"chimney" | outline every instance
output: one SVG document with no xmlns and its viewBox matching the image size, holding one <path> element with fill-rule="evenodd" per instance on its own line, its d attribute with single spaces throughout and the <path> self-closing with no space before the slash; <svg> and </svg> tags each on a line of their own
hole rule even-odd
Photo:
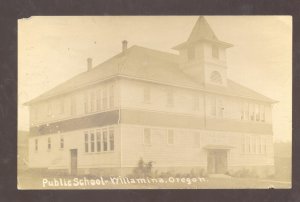
<svg viewBox="0 0 300 202">
<path fill-rule="evenodd" d="M 122 52 L 124 52 L 127 48 L 128 41 L 127 40 L 123 40 L 122 43 Z"/>
<path fill-rule="evenodd" d="M 92 68 L 92 58 L 87 58 L 87 71 L 90 71 Z"/>
</svg>

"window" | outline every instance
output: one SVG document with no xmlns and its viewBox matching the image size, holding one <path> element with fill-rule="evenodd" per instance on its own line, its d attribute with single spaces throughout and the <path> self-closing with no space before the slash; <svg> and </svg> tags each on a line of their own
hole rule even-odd
<svg viewBox="0 0 300 202">
<path fill-rule="evenodd" d="M 96 100 L 96 107 L 97 111 L 100 111 L 101 109 L 101 96 L 102 98 L 101 94 L 101 90 L 98 90 L 97 96 L 95 97 L 97 97 Z"/>
<path fill-rule="evenodd" d="M 200 102 L 199 95 L 195 95 L 194 98 L 194 109 L 195 111 L 199 111 L 200 107 Z"/>
<path fill-rule="evenodd" d="M 97 148 L 97 152 L 100 152 L 101 150 L 101 134 L 100 130 L 97 130 L 96 133 Z"/>
<path fill-rule="evenodd" d="M 149 86 L 145 86 L 143 90 L 144 90 L 143 94 L 144 92 L 144 102 L 146 103 L 150 103 L 151 98 L 151 94 L 150 87 Z"/>
<path fill-rule="evenodd" d="M 255 115 L 254 104 L 250 103 L 249 106 L 250 117 L 251 121 L 254 121 L 254 115 L 255 117 L 254 113 Z"/>
<path fill-rule="evenodd" d="M 167 141 L 169 145 L 173 145 L 174 143 L 174 131 L 170 129 L 169 131 L 168 129 L 167 137 Z"/>
<path fill-rule="evenodd" d="M 64 112 L 64 98 L 61 98 L 60 101 L 60 114 L 63 114 Z"/>
<path fill-rule="evenodd" d="M 52 138 L 48 137 L 48 150 L 51 150 L 51 139 Z"/>
<path fill-rule="evenodd" d="M 264 122 L 265 122 L 265 106 L 263 105 L 261 105 L 261 111 L 260 109 L 261 115 L 261 121 Z"/>
<path fill-rule="evenodd" d="M 50 101 L 48 104 L 47 114 L 49 117 L 52 116 L 52 105 Z"/>
<path fill-rule="evenodd" d="M 92 91 L 90 95 L 90 106 L 91 112 L 94 112 L 95 108 L 95 95 L 93 91 Z"/>
<path fill-rule="evenodd" d="M 109 95 L 109 106 L 110 108 L 114 108 L 114 85 L 112 85 L 110 86 Z"/>
<path fill-rule="evenodd" d="M 169 106 L 173 106 L 174 102 L 174 100 L 173 91 L 170 89 L 168 89 L 167 92 L 167 105 Z"/>
<path fill-rule="evenodd" d="M 210 112 L 211 116 L 216 116 L 216 97 L 212 96 L 214 97 L 211 97 L 211 104 L 210 102 L 211 107 L 209 108 L 211 108 Z"/>
<path fill-rule="evenodd" d="M 210 76 L 211 83 L 212 82 L 218 84 L 222 84 L 222 78 L 220 73 L 216 71 L 213 71 Z"/>
<path fill-rule="evenodd" d="M 88 136 L 88 132 L 85 132 L 85 152 L 88 152 L 89 151 L 88 140 L 89 142 L 88 138 L 89 134 Z"/>
<path fill-rule="evenodd" d="M 110 151 L 113 151 L 114 149 L 114 128 L 110 128 L 109 131 L 109 139 Z"/>
<path fill-rule="evenodd" d="M 254 137 L 252 137 L 252 153 L 256 153 L 256 138 Z"/>
<path fill-rule="evenodd" d="M 73 96 L 71 96 L 71 115 L 75 115 L 76 113 L 76 98 L 73 94 Z"/>
<path fill-rule="evenodd" d="M 194 60 L 195 58 L 195 48 L 193 47 L 189 47 L 191 48 L 188 48 L 187 52 L 188 60 Z"/>
<path fill-rule="evenodd" d="M 244 135 L 242 138 L 242 145 L 241 149 L 242 153 L 246 153 L 246 145 L 245 147 L 246 143 L 246 140 Z"/>
<path fill-rule="evenodd" d="M 38 151 L 38 139 L 35 139 L 35 151 Z"/>
<path fill-rule="evenodd" d="M 219 58 L 219 51 L 218 47 L 214 46 L 212 46 L 212 56 L 215 58 Z"/>
<path fill-rule="evenodd" d="M 247 154 L 248 152 L 249 154 L 251 150 L 250 143 L 250 137 L 247 136 L 246 139 Z"/>
<path fill-rule="evenodd" d="M 103 109 L 107 109 L 107 103 L 108 105 L 107 100 L 107 89 L 103 89 L 102 94 L 103 92 L 102 101 L 102 107 Z"/>
<path fill-rule="evenodd" d="M 260 110 L 259 112 L 260 108 L 259 110 L 260 106 L 257 104 L 255 105 L 255 109 L 256 121 L 260 121 Z"/>
<path fill-rule="evenodd" d="M 64 138 L 62 137 L 60 137 L 60 148 L 63 149 L 64 147 Z"/>
<path fill-rule="evenodd" d="M 262 153 L 261 142 L 261 137 L 258 137 L 258 153 L 261 154 Z"/>
<path fill-rule="evenodd" d="M 144 144 L 149 145 L 151 144 L 151 132 L 150 128 L 145 128 L 144 131 Z"/>
<path fill-rule="evenodd" d="M 88 105 L 88 95 L 85 91 L 84 96 L 84 109 L 85 113 L 88 113 L 89 112 Z"/>
<path fill-rule="evenodd" d="M 199 132 L 195 132 L 194 135 L 194 146 L 198 147 L 199 145 L 200 147 L 200 133 Z"/>
<path fill-rule="evenodd" d="M 95 151 L 95 136 L 93 131 L 91 131 L 90 136 L 90 146 L 91 150 L 90 148 L 91 152 L 93 152 Z"/>
<path fill-rule="evenodd" d="M 103 129 L 103 151 L 107 151 L 108 149 L 107 134 L 107 129 Z"/>
<path fill-rule="evenodd" d="M 249 120 L 249 103 L 244 103 L 244 111 L 245 115 L 244 116 L 246 120 Z"/>
<path fill-rule="evenodd" d="M 266 154 L 267 152 L 267 145 L 265 137 L 263 140 L 263 153 Z"/>
<path fill-rule="evenodd" d="M 223 100 L 219 98 L 218 100 L 217 98 L 217 102 L 218 106 L 217 104 L 218 110 L 218 117 L 223 118 L 223 114 L 224 110 Z"/>
</svg>

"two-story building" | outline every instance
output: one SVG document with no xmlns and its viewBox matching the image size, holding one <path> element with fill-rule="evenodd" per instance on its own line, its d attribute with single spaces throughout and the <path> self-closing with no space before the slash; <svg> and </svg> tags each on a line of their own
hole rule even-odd
<svg viewBox="0 0 300 202">
<path fill-rule="evenodd" d="M 204 17 L 199 17 L 187 41 L 174 47 L 180 54 L 167 53 L 138 46 L 127 47 L 127 41 L 122 41 L 122 52 L 108 60 L 94 67 L 90 58 L 87 62 L 87 71 L 80 74 L 27 103 L 30 109 L 30 126 L 29 157 L 30 167 L 63 170 L 73 173 L 103 173 L 129 174 L 141 158 L 145 161 L 153 161 L 154 169 L 161 171 L 188 172 L 192 170 L 203 169 L 209 173 L 220 173 L 233 172 L 244 168 L 257 170 L 261 174 L 267 175 L 273 172 L 272 108 L 273 100 L 231 80 L 227 76 L 226 50 L 233 46 L 218 39 Z"/>
</svg>

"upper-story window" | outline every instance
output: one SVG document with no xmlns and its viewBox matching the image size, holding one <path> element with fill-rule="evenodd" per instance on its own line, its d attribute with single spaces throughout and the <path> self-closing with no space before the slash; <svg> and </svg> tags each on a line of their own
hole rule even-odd
<svg viewBox="0 0 300 202">
<path fill-rule="evenodd" d="M 150 103 L 151 99 L 151 90 L 149 86 L 144 86 L 143 91 L 144 102 L 146 103 Z"/>
<path fill-rule="evenodd" d="M 50 102 L 48 103 L 47 112 L 47 116 L 51 117 L 52 115 L 52 103 Z"/>
<path fill-rule="evenodd" d="M 224 114 L 224 110 L 225 110 L 223 103 L 223 99 L 215 97 L 216 96 L 212 96 L 210 105 L 211 107 L 211 116 L 216 116 L 220 118 L 223 118 Z"/>
<path fill-rule="evenodd" d="M 218 113 L 218 117 L 223 118 L 224 114 L 224 109 L 225 109 L 223 104 L 223 100 L 219 98 L 218 100 L 217 98 L 217 105 Z"/>
<path fill-rule="evenodd" d="M 260 121 L 260 106 L 257 104 L 255 104 L 255 113 L 256 121 Z"/>
<path fill-rule="evenodd" d="M 167 92 L 167 105 L 169 106 L 173 106 L 174 104 L 174 95 L 172 89 L 168 89 Z"/>
<path fill-rule="evenodd" d="M 71 99 L 70 103 L 71 102 L 70 104 L 71 110 L 71 115 L 75 115 L 76 113 L 76 99 L 75 95 L 72 95 L 70 99 Z"/>
<path fill-rule="evenodd" d="M 194 60 L 195 58 L 195 47 L 189 47 L 187 50 L 188 61 L 189 60 Z"/>
<path fill-rule="evenodd" d="M 265 122 L 265 106 L 263 105 L 261 105 L 261 111 L 260 109 L 261 115 L 261 121 L 264 122 Z"/>
<path fill-rule="evenodd" d="M 97 91 L 96 100 L 96 107 L 97 111 L 100 111 L 102 109 L 101 106 L 101 100 L 102 96 L 101 92 L 102 94 L 101 90 L 99 90 Z"/>
<path fill-rule="evenodd" d="M 95 95 L 94 91 L 91 91 L 90 96 L 90 106 L 91 112 L 94 112 L 95 110 Z"/>
<path fill-rule="evenodd" d="M 84 94 L 84 112 L 87 113 L 89 112 L 88 101 L 88 94 L 86 91 Z"/>
<path fill-rule="evenodd" d="M 212 116 L 216 116 L 216 97 L 212 96 L 214 97 L 211 97 L 210 104 L 210 115 Z"/>
<path fill-rule="evenodd" d="M 220 73 L 216 71 L 213 71 L 210 76 L 211 83 L 212 82 L 218 84 L 222 84 L 222 78 Z"/>
<path fill-rule="evenodd" d="M 59 106 L 60 104 L 59 108 L 60 106 L 60 114 L 63 114 L 64 112 L 64 99 L 63 96 L 60 100 Z"/>
<path fill-rule="evenodd" d="M 109 89 L 109 107 L 112 108 L 114 107 L 114 85 L 111 85 Z"/>
<path fill-rule="evenodd" d="M 102 91 L 102 107 L 103 109 L 107 109 L 108 104 L 107 101 L 108 101 L 107 94 L 107 90 L 105 87 Z"/>
<path fill-rule="evenodd" d="M 217 46 L 212 46 L 212 56 L 213 58 L 217 58 L 218 60 L 219 56 L 219 50 Z"/>
</svg>

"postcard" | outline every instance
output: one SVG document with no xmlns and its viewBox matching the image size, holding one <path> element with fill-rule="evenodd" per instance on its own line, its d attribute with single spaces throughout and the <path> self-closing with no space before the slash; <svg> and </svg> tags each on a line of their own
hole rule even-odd
<svg viewBox="0 0 300 202">
<path fill-rule="evenodd" d="M 27 19 L 18 19 L 18 189 L 246 189 L 287 189 L 291 188 L 292 99 L 292 16 L 34 16 Z"/>
</svg>

